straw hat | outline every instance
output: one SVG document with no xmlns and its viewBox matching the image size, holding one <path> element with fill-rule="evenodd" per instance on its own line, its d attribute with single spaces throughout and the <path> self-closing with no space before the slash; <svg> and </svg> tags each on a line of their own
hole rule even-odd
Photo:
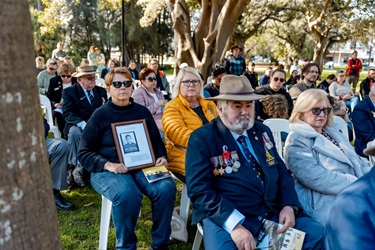
<svg viewBox="0 0 375 250">
<path fill-rule="evenodd" d="M 221 100 L 244 101 L 253 101 L 262 99 L 267 97 L 263 95 L 259 95 L 255 94 L 253 89 L 249 81 L 246 76 L 240 75 L 242 76 L 230 75 L 226 75 L 222 77 L 220 87 L 220 94 L 217 96 L 205 99 L 212 100 Z"/>
<path fill-rule="evenodd" d="M 77 67 L 77 72 L 73 73 L 72 76 L 75 77 L 79 77 L 87 75 L 95 75 L 96 73 L 96 72 L 93 67 L 94 66 L 87 65 L 83 65 L 79 67 Z"/>
</svg>

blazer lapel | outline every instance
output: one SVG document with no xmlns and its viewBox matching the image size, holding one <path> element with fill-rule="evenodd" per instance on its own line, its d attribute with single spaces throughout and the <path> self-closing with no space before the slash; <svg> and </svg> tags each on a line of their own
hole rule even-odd
<svg viewBox="0 0 375 250">
<path fill-rule="evenodd" d="M 78 89 L 77 90 L 78 96 L 80 100 L 89 110 L 93 108 L 89 102 L 89 101 L 84 91 L 82 86 L 79 83 L 74 86 Z"/>
</svg>

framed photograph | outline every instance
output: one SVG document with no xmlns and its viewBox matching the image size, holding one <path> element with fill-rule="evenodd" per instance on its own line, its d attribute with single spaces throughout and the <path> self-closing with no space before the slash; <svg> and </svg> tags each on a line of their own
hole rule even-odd
<svg viewBox="0 0 375 250">
<path fill-rule="evenodd" d="M 113 123 L 111 125 L 114 138 L 118 155 L 120 162 L 124 163 L 126 167 L 130 170 L 138 169 L 151 166 L 155 166 L 155 158 L 146 123 L 144 119 L 140 120 L 137 120 L 125 122 Z"/>
</svg>

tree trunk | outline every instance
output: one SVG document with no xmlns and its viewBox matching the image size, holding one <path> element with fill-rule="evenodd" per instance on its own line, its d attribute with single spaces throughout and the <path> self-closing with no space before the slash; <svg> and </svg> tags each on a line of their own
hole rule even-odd
<svg viewBox="0 0 375 250">
<path fill-rule="evenodd" d="M 321 40 L 318 43 L 317 41 L 314 50 L 314 52 L 313 61 L 318 64 L 321 71 L 323 70 L 323 61 L 324 51 L 324 47 Z"/>
<path fill-rule="evenodd" d="M 243 11 L 244 7 L 251 1 L 247 0 L 221 0 L 211 1 L 205 0 L 201 1 L 202 9 L 202 16 L 192 37 L 190 23 L 189 8 L 184 0 L 169 0 L 168 4 L 171 11 L 171 15 L 175 34 L 175 74 L 178 74 L 179 65 L 184 62 L 191 66 L 196 68 L 203 76 L 205 80 L 210 73 L 212 64 L 220 61 L 228 39 L 233 32 L 238 18 Z"/>
<path fill-rule="evenodd" d="M 52 194 L 52 186 L 45 144 L 44 131 L 42 124 L 42 117 L 35 77 L 36 73 L 34 60 L 32 30 L 28 1 L 24 0 L 13 1 L 5 0 L 0 7 L 0 48 L 0 69 L 2 73 L 0 88 L 1 97 L 0 101 L 1 105 L 0 113 L 2 128 L 0 134 L 1 147 L 0 154 L 1 167 L 0 182 L 0 249 L 61 249 L 56 210 Z"/>
</svg>

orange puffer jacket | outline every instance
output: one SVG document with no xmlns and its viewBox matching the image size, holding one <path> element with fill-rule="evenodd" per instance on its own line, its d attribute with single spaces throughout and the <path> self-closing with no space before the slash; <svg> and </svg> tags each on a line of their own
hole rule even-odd
<svg viewBox="0 0 375 250">
<path fill-rule="evenodd" d="M 191 133 L 196 129 L 203 125 L 202 121 L 196 113 L 191 109 L 187 100 L 179 94 L 176 98 L 167 103 L 163 113 L 162 124 L 165 135 L 166 147 L 167 153 L 169 160 L 169 165 L 168 169 L 173 172 L 176 172 L 185 175 L 185 158 L 188 141 Z M 214 102 L 199 98 L 199 102 L 208 121 L 213 120 L 217 115 L 216 106 Z"/>
</svg>

